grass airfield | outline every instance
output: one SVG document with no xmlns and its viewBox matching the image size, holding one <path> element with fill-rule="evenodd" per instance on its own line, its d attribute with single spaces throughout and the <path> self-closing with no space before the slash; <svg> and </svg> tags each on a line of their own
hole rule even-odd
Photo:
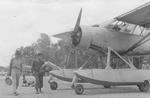
<svg viewBox="0 0 150 98">
<path fill-rule="evenodd" d="M 54 91 L 50 89 L 48 82 L 48 77 L 44 77 L 44 86 L 41 94 L 35 94 L 35 90 L 34 87 L 22 87 L 22 77 L 20 80 L 20 85 L 18 91 L 20 94 L 21 95 L 15 96 L 12 94 L 12 87 L 5 84 L 4 79 L 6 78 L 1 76 L 0 79 L 0 98 L 150 98 L 150 91 L 146 93 L 140 92 L 138 88 L 135 86 L 126 86 L 112 87 L 109 89 L 102 87 L 104 86 L 89 84 L 83 84 L 83 85 L 85 89 L 84 94 L 80 95 L 76 95 L 74 91 L 70 87 L 70 83 L 61 81 L 56 79 L 56 80 L 58 83 L 58 89 Z M 32 77 L 27 77 L 28 82 L 35 79 Z"/>
</svg>

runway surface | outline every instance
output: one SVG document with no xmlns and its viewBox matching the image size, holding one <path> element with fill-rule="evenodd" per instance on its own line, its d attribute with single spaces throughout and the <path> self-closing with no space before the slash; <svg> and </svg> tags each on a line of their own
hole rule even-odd
<svg viewBox="0 0 150 98">
<path fill-rule="evenodd" d="M 48 81 L 48 77 L 45 77 L 44 80 L 44 85 L 43 92 L 40 94 L 35 94 L 35 90 L 34 87 L 22 87 L 22 79 L 20 79 L 20 86 L 18 91 L 20 94 L 21 95 L 15 96 L 12 94 L 12 87 L 5 84 L 4 79 L 4 77 L 0 77 L 0 98 L 150 98 L 150 91 L 146 93 L 140 92 L 138 88 L 135 86 L 128 86 L 112 87 L 109 89 L 103 87 L 98 85 L 88 84 L 83 84 L 84 88 L 85 86 L 85 91 L 83 95 L 76 95 L 74 91 L 70 87 L 70 83 L 61 81 L 60 80 L 56 80 L 58 83 L 58 90 L 52 91 L 54 90 L 51 90 L 47 81 Z M 29 81 L 34 80 L 34 78 L 32 77 L 27 77 Z"/>
</svg>

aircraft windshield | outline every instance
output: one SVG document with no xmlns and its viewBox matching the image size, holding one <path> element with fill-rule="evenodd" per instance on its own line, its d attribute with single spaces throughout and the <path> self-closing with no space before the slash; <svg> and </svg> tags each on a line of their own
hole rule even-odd
<svg viewBox="0 0 150 98">
<path fill-rule="evenodd" d="M 127 23 L 125 22 L 119 21 L 115 20 L 117 21 L 112 21 L 111 23 L 106 26 L 105 27 L 114 31 L 117 31 L 118 32 L 132 34 L 142 36 L 146 35 L 148 32 L 149 34 L 150 28 L 145 28 L 141 26 L 136 25 Z"/>
</svg>

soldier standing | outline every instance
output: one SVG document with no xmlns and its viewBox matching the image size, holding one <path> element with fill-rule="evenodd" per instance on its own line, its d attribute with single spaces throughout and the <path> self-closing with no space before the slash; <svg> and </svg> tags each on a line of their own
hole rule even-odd
<svg viewBox="0 0 150 98">
<path fill-rule="evenodd" d="M 42 87 L 43 89 L 43 79 L 44 71 L 41 70 L 43 63 L 44 65 L 43 55 L 40 53 L 39 53 L 35 56 L 35 60 L 33 60 L 32 65 L 32 69 L 31 69 L 33 74 L 35 78 L 36 84 L 35 83 L 36 94 L 42 93 L 41 92 Z"/>
<path fill-rule="evenodd" d="M 15 57 L 11 59 L 9 70 L 8 72 L 8 76 L 12 76 L 12 81 L 13 89 L 13 93 L 14 95 L 18 95 L 18 94 L 17 90 L 19 85 L 19 81 L 22 71 L 22 59 L 21 52 L 18 50 L 16 50 L 15 55 Z"/>
<path fill-rule="evenodd" d="M 150 69 L 150 64 L 149 66 L 148 61 L 144 60 L 142 65 L 142 69 Z"/>
</svg>

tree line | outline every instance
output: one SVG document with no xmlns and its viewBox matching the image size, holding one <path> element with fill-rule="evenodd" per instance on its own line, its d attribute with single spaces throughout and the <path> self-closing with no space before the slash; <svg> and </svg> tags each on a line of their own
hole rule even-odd
<svg viewBox="0 0 150 98">
<path fill-rule="evenodd" d="M 92 52 L 87 50 L 75 49 L 70 45 L 69 41 L 60 40 L 56 43 L 53 43 L 51 39 L 48 35 L 44 33 L 40 33 L 40 37 L 34 42 L 31 45 L 23 47 L 22 46 L 16 49 L 21 51 L 22 55 L 25 59 L 24 60 L 25 65 L 31 65 L 33 58 L 34 60 L 35 54 L 39 53 L 39 52 L 43 54 L 45 60 L 48 61 L 49 61 L 57 65 L 62 68 L 79 68 L 92 54 L 93 56 L 97 54 L 93 50 Z M 94 59 L 93 57 L 93 62 L 89 62 L 89 66 L 95 66 L 93 65 L 97 66 L 98 64 L 97 57 L 96 55 Z M 77 64 L 75 60 L 77 54 Z"/>
<path fill-rule="evenodd" d="M 48 35 L 44 33 L 40 33 L 40 37 L 34 42 L 31 45 L 24 47 L 17 48 L 22 52 L 22 56 L 26 59 L 24 61 L 25 65 L 31 65 L 33 58 L 34 60 L 35 54 L 39 53 L 39 52 L 43 54 L 45 60 L 48 61 L 49 61 L 57 65 L 62 68 L 78 68 L 82 66 L 86 60 L 88 60 L 89 57 L 92 57 L 87 64 L 85 68 L 105 68 L 106 64 L 106 58 L 102 58 L 101 54 L 95 51 L 89 50 L 84 50 L 72 47 L 70 43 L 72 41 L 66 40 L 68 41 L 63 40 L 59 40 L 57 43 L 53 43 L 51 39 Z M 137 68 L 140 68 L 141 66 L 142 60 L 146 57 L 135 57 L 133 60 L 133 62 Z M 116 60 L 119 61 L 119 67 L 125 68 L 124 62 L 120 61 L 122 60 Z M 112 65 L 112 66 L 116 65 L 114 63 L 115 60 L 113 60 Z M 148 55 L 147 60 L 150 61 L 150 57 Z"/>
</svg>

